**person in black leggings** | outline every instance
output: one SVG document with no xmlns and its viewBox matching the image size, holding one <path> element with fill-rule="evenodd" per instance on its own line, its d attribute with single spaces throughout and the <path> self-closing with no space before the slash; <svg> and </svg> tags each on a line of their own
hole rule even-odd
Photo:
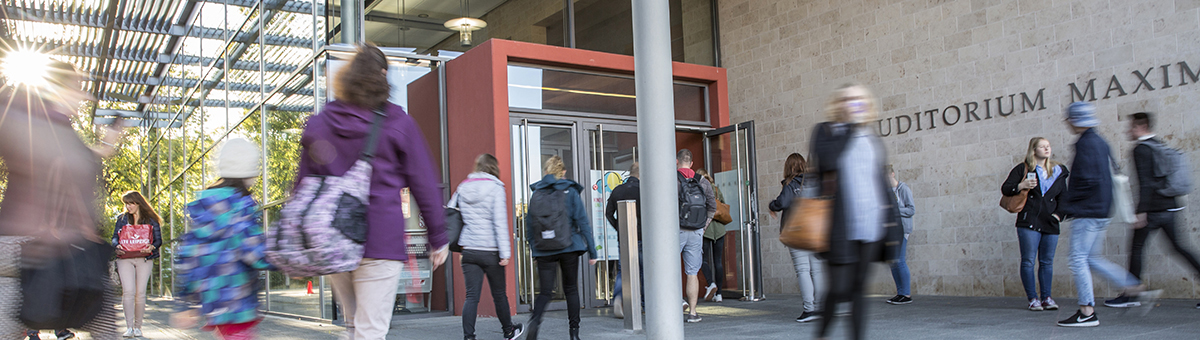
<svg viewBox="0 0 1200 340">
<path fill-rule="evenodd" d="M 563 192 L 566 199 L 565 206 L 572 230 L 571 244 L 562 249 L 548 250 L 539 245 L 544 234 L 533 223 L 541 224 L 542 217 L 534 218 L 535 212 L 531 211 L 525 218 L 526 237 L 538 269 L 540 288 L 536 298 L 533 313 L 528 323 L 528 340 L 537 340 L 538 330 L 547 306 L 554 294 L 556 273 L 558 269 L 562 270 L 563 291 L 567 300 L 570 336 L 570 340 L 579 340 L 580 316 L 580 299 L 577 284 L 579 259 L 585 252 L 590 256 L 589 265 L 595 265 L 597 258 L 592 232 L 583 201 L 580 196 L 582 186 L 574 181 L 563 178 L 566 173 L 562 159 L 558 156 L 553 156 L 546 161 L 543 170 L 546 175 L 539 181 L 530 186 L 534 193 L 529 202 L 530 210 L 536 210 L 542 203 L 537 201 L 539 196 L 546 195 L 556 191 Z"/>
<path fill-rule="evenodd" d="M 461 265 L 465 281 L 466 295 L 462 310 L 463 339 L 474 340 L 477 311 L 485 275 L 491 292 L 497 318 L 500 322 L 505 339 L 511 340 L 520 336 L 523 330 L 521 324 L 512 324 L 507 295 L 505 269 L 512 254 L 505 189 L 504 184 L 499 178 L 498 160 L 492 154 L 483 154 L 477 157 L 474 170 L 458 187 L 448 206 L 458 208 L 462 215 L 464 225 L 457 243 L 461 248 Z"/>
</svg>

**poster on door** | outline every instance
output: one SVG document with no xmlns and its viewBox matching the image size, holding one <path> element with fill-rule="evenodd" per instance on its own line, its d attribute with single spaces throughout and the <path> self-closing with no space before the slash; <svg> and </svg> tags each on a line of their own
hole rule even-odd
<svg viewBox="0 0 1200 340">
<path fill-rule="evenodd" d="M 608 223 L 604 213 L 608 198 L 614 188 L 624 183 L 628 175 L 628 171 L 607 171 L 591 170 L 589 174 L 591 195 L 591 222 L 594 242 L 599 260 L 619 260 L 619 240 L 615 227 Z"/>
</svg>

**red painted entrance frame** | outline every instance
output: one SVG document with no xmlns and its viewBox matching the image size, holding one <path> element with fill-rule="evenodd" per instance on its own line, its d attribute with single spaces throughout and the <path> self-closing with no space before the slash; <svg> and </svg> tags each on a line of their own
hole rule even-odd
<svg viewBox="0 0 1200 340">
<path fill-rule="evenodd" d="M 509 117 L 507 65 L 514 62 L 617 74 L 634 75 L 634 58 L 630 56 L 530 43 L 491 39 L 446 64 L 448 153 L 451 190 L 473 170 L 474 158 L 481 153 L 492 153 L 499 161 L 501 179 L 508 182 L 512 179 L 511 129 Z M 703 84 L 708 87 L 711 127 L 729 126 L 728 86 L 726 72 L 723 68 L 673 62 L 673 79 Z M 439 116 L 437 108 L 437 73 L 431 73 L 410 85 L 410 113 L 419 123 L 436 159 L 440 158 L 440 141 Z M 454 265 L 454 303 L 460 307 L 465 298 L 464 282 L 460 268 L 460 256 L 456 254 L 452 256 Z M 507 269 L 507 291 L 510 313 L 516 314 L 515 264 L 511 262 Z M 486 287 L 481 294 L 478 315 L 495 316 L 495 311 L 490 293 Z M 701 157 L 697 164 L 703 164 L 702 138 L 679 138 L 677 143 L 692 150 L 694 154 Z M 513 187 L 506 186 L 511 229 Z M 435 298 L 434 308 L 445 310 L 445 301 Z M 434 297 L 445 292 L 435 283 Z M 461 315 L 461 308 L 455 308 L 455 315 Z"/>
</svg>

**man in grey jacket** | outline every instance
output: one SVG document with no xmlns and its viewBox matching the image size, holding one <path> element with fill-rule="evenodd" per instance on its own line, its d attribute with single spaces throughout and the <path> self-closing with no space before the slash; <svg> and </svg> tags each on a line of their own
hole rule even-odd
<svg viewBox="0 0 1200 340">
<path fill-rule="evenodd" d="M 890 164 L 887 168 L 893 193 L 896 195 L 903 229 L 903 237 L 901 241 L 896 262 L 891 264 L 891 272 L 897 288 L 897 295 L 887 300 L 889 304 L 898 305 L 911 303 L 911 285 L 909 268 L 906 263 L 907 241 L 913 230 L 912 218 L 915 213 L 915 206 L 911 190 L 907 184 L 897 180 L 894 170 Z"/>
</svg>

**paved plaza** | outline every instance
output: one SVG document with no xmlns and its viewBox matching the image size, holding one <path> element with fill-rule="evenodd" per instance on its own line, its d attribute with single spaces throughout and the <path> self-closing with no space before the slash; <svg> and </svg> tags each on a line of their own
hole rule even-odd
<svg viewBox="0 0 1200 340">
<path fill-rule="evenodd" d="M 1195 300 L 1161 300 L 1158 306 L 1143 318 L 1129 311 L 1102 307 L 1098 309 L 1101 326 L 1092 328 L 1065 328 L 1056 326 L 1055 321 L 1071 316 L 1073 299 L 1063 298 L 1058 301 L 1064 308 L 1058 311 L 1027 312 L 1023 298 L 1001 297 L 963 297 L 917 296 L 914 304 L 899 306 L 886 305 L 884 296 L 872 296 L 870 300 L 868 338 L 873 339 L 1129 339 L 1197 339 L 1200 335 L 1200 309 L 1195 309 Z M 793 320 L 799 313 L 800 297 L 789 295 L 770 295 L 767 300 L 758 302 L 727 301 L 720 303 L 704 303 L 698 308 L 704 322 L 684 325 L 687 339 L 811 339 L 816 323 L 799 324 Z M 343 328 L 334 325 L 270 316 L 259 327 L 260 339 L 293 339 L 336 340 Z M 460 317 L 435 317 L 394 321 L 389 339 L 461 339 Z M 212 335 L 196 330 L 177 330 L 165 325 L 170 305 L 164 301 L 152 301 L 147 307 L 147 319 L 143 327 L 146 339 L 216 339 Z M 608 310 L 585 310 L 583 314 L 581 338 L 586 339 L 636 339 L 644 336 L 623 330 L 623 321 L 611 317 Z M 547 312 L 542 331 L 542 339 L 567 339 L 566 311 Z M 477 324 L 479 339 L 501 339 L 498 322 L 493 318 L 480 318 Z M 838 318 L 832 339 L 845 338 L 847 318 Z M 515 319 L 524 323 L 529 314 L 519 314 Z M 42 339 L 50 338 L 47 331 Z"/>
</svg>

